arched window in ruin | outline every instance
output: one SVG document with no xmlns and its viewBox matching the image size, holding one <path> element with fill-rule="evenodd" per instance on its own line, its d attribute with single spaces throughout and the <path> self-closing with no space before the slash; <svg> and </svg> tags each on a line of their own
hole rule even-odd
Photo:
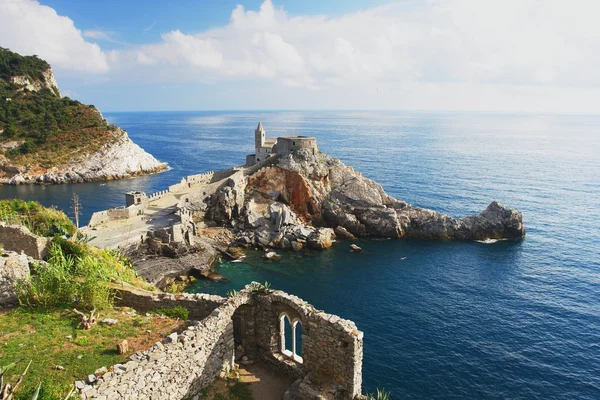
<svg viewBox="0 0 600 400">
<path fill-rule="evenodd" d="M 296 318 L 292 320 L 290 318 L 285 312 L 281 313 L 279 318 L 280 322 L 280 349 L 281 353 L 297 362 L 302 363 L 303 361 L 301 356 L 302 352 L 302 325 L 300 320 Z"/>
</svg>

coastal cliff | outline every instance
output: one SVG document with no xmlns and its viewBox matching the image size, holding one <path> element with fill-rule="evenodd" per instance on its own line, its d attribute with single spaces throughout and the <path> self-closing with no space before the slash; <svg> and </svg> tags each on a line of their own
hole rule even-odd
<svg viewBox="0 0 600 400">
<path fill-rule="evenodd" d="M 0 184 L 52 183 L 64 183 L 119 179 L 144 174 L 159 172 L 167 167 L 132 141 L 124 130 L 109 124 L 95 106 L 83 104 L 67 97 L 61 98 L 59 88 L 49 64 L 35 56 L 22 56 L 0 47 Z"/>
<path fill-rule="evenodd" d="M 300 248 L 306 246 L 316 248 L 329 247 L 337 235 L 341 238 L 354 236 L 440 240 L 479 240 L 502 239 L 517 240 L 526 236 L 522 214 L 495 201 L 479 214 L 460 218 L 454 218 L 435 211 L 412 206 L 387 194 L 379 184 L 365 177 L 339 160 L 325 154 L 299 150 L 290 155 L 273 160 L 244 179 L 232 179 L 215 193 L 204 199 L 206 212 L 205 219 L 220 224 L 230 224 L 243 233 L 238 235 L 238 243 L 278 248 Z"/>
</svg>

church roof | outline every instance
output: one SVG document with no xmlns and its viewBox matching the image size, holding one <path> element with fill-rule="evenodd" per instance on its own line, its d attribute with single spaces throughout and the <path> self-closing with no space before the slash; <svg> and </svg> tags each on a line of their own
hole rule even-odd
<svg viewBox="0 0 600 400">
<path fill-rule="evenodd" d="M 259 122 L 257 128 L 258 131 L 263 130 L 263 127 L 261 122 Z"/>
</svg>

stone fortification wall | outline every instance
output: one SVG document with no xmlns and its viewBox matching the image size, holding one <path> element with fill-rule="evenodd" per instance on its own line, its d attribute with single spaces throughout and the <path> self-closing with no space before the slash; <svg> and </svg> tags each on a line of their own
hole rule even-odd
<svg viewBox="0 0 600 400">
<path fill-rule="evenodd" d="M 93 213 L 88 224 L 89 227 L 94 227 L 99 225 L 110 221 L 109 213 L 108 211 L 110 210 L 105 210 Z"/>
<path fill-rule="evenodd" d="M 18 300 L 14 290 L 14 286 L 17 280 L 22 280 L 28 278 L 30 273 L 28 257 L 24 254 L 20 254 L 13 252 L 4 252 L 0 257 L 0 308 L 17 304 Z"/>
<path fill-rule="evenodd" d="M 14 251 L 18 253 L 22 252 L 31 257 L 38 259 L 44 259 L 48 254 L 50 243 L 50 239 L 36 235 L 30 232 L 28 228 L 20 225 L 9 225 L 0 221 L 0 244 L 2 244 L 4 249 L 8 251 Z"/>
<path fill-rule="evenodd" d="M 130 357 L 131 361 L 113 366 L 110 371 L 90 385 L 81 381 L 76 384 L 84 398 L 141 399 L 184 399 L 193 397 L 222 373 L 234 367 L 235 357 L 247 357 L 272 364 L 298 379 L 296 387 L 310 386 L 310 376 L 318 376 L 319 380 L 336 399 L 358 399 L 361 394 L 362 341 L 363 333 L 358 330 L 353 322 L 319 311 L 299 298 L 279 291 L 268 293 L 253 290 L 253 286 L 249 285 L 232 298 L 224 299 L 217 296 L 197 295 L 163 295 L 126 292 L 120 302 L 143 311 L 168 306 L 183 305 L 199 316 L 209 312 L 206 318 L 194 324 L 181 334 L 173 334 L 147 351 L 136 353 Z M 302 355 L 295 358 L 281 348 L 281 326 L 282 316 L 289 317 L 296 326 L 301 325 L 302 333 Z"/>
<path fill-rule="evenodd" d="M 275 150 L 277 155 L 282 156 L 286 156 L 292 153 L 297 150 L 302 149 L 306 149 L 310 150 L 314 155 L 318 150 L 316 140 L 317 139 L 313 137 L 297 136 L 292 137 L 282 137 L 278 138 Z"/>
<path fill-rule="evenodd" d="M 190 294 L 186 293 L 177 295 L 160 292 L 152 292 L 129 286 L 130 285 L 115 284 L 113 287 L 117 290 L 116 305 L 131 307 L 140 312 L 146 312 L 155 311 L 162 308 L 171 308 L 175 306 L 182 306 L 189 310 L 189 319 L 199 320 L 203 319 L 210 315 L 216 308 L 225 303 L 226 299 L 220 296 L 205 294 Z"/>
<path fill-rule="evenodd" d="M 94 212 L 87 227 L 94 227 L 113 220 L 124 219 L 130 218 L 143 212 L 148 205 L 148 202 L 158 200 L 166 196 L 171 193 L 179 192 L 188 188 L 196 186 L 208 184 L 212 181 L 215 175 L 215 171 L 209 171 L 209 172 L 188 176 L 182 179 L 179 183 L 172 185 L 167 189 L 153 193 L 147 197 L 147 202 L 140 205 L 133 205 L 123 208 L 117 208 Z M 231 174 L 233 171 L 227 170 L 225 171 L 217 171 L 217 175 L 224 173 Z"/>
<path fill-rule="evenodd" d="M 148 201 L 157 200 L 166 196 L 170 192 L 167 190 L 163 190 L 150 194 L 152 195 L 148 196 Z"/>
<path fill-rule="evenodd" d="M 115 208 L 101 211 L 93 213 L 89 223 L 88 222 L 88 227 L 94 227 L 107 222 L 115 220 L 128 219 L 138 215 L 142 214 L 146 206 L 147 205 L 141 204 L 143 205 L 132 205 L 128 207 Z"/>
</svg>

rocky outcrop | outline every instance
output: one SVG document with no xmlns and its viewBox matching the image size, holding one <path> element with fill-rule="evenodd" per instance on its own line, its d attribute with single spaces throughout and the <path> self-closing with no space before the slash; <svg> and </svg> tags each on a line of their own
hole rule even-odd
<svg viewBox="0 0 600 400">
<path fill-rule="evenodd" d="M 11 165 L 4 165 L 5 176 L 0 178 L 0 183 L 15 185 L 22 184 L 56 184 L 111 180 L 127 178 L 139 175 L 154 173 L 167 169 L 166 164 L 162 163 L 145 151 L 131 140 L 125 131 L 118 129 L 115 134 L 116 140 L 104 146 L 94 153 L 74 156 L 67 164 L 43 170 L 36 168 L 24 167 L 18 168 Z"/>
<path fill-rule="evenodd" d="M 379 184 L 363 176 L 337 159 L 324 154 L 314 154 L 308 151 L 300 150 L 267 167 L 263 168 L 248 176 L 246 180 L 232 182 L 208 204 L 207 218 L 222 224 L 227 223 L 241 231 L 236 240 L 238 245 L 280 248 L 327 248 L 337 237 L 331 228 L 335 228 L 339 236 L 348 239 L 359 236 L 437 240 L 456 240 L 519 239 L 525 236 L 522 214 L 495 201 L 479 214 L 461 218 L 454 218 L 435 211 L 414 207 L 387 194 Z"/>
<path fill-rule="evenodd" d="M 156 239 L 149 238 L 144 246 L 136 248 L 129 248 L 127 255 L 132 259 L 134 268 L 138 274 L 157 287 L 162 289 L 169 283 L 171 279 L 186 275 L 199 274 L 210 272 L 211 265 L 216 258 L 218 254 L 214 244 L 203 238 L 196 238 L 193 245 L 188 245 L 177 243 L 166 244 Z"/>
<path fill-rule="evenodd" d="M 0 308 L 15 305 L 18 301 L 15 291 L 15 285 L 18 280 L 22 280 L 28 278 L 30 273 L 28 257 L 22 253 L 21 254 L 14 252 L 3 252 L 0 256 Z"/>
<path fill-rule="evenodd" d="M 26 75 L 14 76 L 11 77 L 10 80 L 13 84 L 22 85 L 26 89 L 30 91 L 38 91 L 43 88 L 47 88 L 54 92 L 58 96 L 60 97 L 60 93 L 57 82 L 51 69 L 49 68 L 41 72 L 41 79 L 34 79 Z"/>
</svg>

